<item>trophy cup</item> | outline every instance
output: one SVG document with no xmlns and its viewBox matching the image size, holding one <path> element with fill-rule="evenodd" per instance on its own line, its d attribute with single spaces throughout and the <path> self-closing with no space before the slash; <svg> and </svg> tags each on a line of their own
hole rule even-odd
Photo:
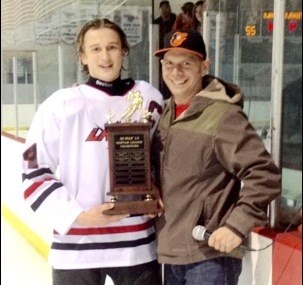
<svg viewBox="0 0 303 285">
<path fill-rule="evenodd" d="M 128 93 L 128 100 L 132 100 L 130 105 L 118 123 L 111 123 L 113 113 L 108 114 L 108 121 L 105 125 L 107 135 L 109 150 L 110 184 L 110 191 L 106 194 L 112 196 L 111 201 L 115 205 L 113 209 L 103 211 L 104 214 L 112 215 L 121 214 L 155 214 L 162 211 L 158 199 L 159 195 L 156 189 L 152 185 L 151 177 L 150 148 L 150 135 L 151 123 L 149 120 L 151 113 L 146 110 L 142 110 L 142 97 L 139 91 Z M 140 122 L 131 122 L 130 118 L 137 110 L 142 111 Z"/>
</svg>

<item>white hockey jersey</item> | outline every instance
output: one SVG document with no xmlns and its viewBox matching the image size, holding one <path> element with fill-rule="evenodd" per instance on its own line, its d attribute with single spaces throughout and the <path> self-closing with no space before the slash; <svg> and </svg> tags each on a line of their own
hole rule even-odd
<svg viewBox="0 0 303 285">
<path fill-rule="evenodd" d="M 109 174 L 108 146 L 104 125 L 109 119 L 113 122 L 120 121 L 130 104 L 127 94 L 120 96 L 111 96 L 100 90 L 83 84 L 78 86 L 57 91 L 42 103 L 35 115 L 26 139 L 25 150 L 23 157 L 23 187 L 25 201 L 31 208 L 53 231 L 53 237 L 49 259 L 51 265 L 56 269 L 74 269 L 131 266 L 156 260 L 155 241 L 155 235 L 153 221 L 145 216 L 138 216 L 130 217 L 103 227 L 82 227 L 73 222 L 81 212 L 108 201 L 111 197 L 106 194 L 110 191 Z M 143 98 L 142 109 L 138 109 L 132 114 L 131 121 L 139 121 L 143 110 L 151 112 L 154 124 L 151 131 L 151 136 L 154 132 L 163 107 L 163 102 L 161 93 L 145 81 L 136 81 L 131 91 L 140 91 Z"/>
</svg>

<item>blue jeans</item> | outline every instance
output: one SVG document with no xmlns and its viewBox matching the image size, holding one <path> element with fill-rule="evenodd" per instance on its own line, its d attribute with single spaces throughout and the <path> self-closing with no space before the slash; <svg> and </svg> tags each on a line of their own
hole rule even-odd
<svg viewBox="0 0 303 285">
<path fill-rule="evenodd" d="M 235 285 L 238 283 L 238 279 L 242 269 L 242 261 L 243 260 L 229 257 L 220 257 L 196 263 L 184 265 L 178 265 L 164 264 L 164 275 L 165 285 Z"/>
</svg>

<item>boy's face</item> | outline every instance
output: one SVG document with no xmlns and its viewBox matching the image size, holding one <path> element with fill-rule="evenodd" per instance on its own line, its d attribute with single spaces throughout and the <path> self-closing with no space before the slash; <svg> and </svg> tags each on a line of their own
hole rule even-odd
<svg viewBox="0 0 303 285">
<path fill-rule="evenodd" d="M 103 81 L 110 82 L 118 78 L 120 75 L 121 70 L 125 54 L 122 49 L 121 42 L 118 34 L 114 30 L 107 28 L 99 28 L 97 29 L 91 29 L 85 34 L 84 39 L 83 53 L 81 56 L 81 60 L 84 65 L 87 65 L 89 72 L 90 76 L 99 79 Z"/>
</svg>

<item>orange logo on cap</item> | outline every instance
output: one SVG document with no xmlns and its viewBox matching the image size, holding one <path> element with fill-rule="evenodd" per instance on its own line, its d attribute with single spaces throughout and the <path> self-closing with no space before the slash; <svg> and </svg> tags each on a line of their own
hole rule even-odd
<svg viewBox="0 0 303 285">
<path fill-rule="evenodd" d="M 174 47 L 178 47 L 179 46 L 187 39 L 188 33 L 180 32 L 175 32 L 172 37 L 170 41 L 170 45 Z"/>
</svg>

